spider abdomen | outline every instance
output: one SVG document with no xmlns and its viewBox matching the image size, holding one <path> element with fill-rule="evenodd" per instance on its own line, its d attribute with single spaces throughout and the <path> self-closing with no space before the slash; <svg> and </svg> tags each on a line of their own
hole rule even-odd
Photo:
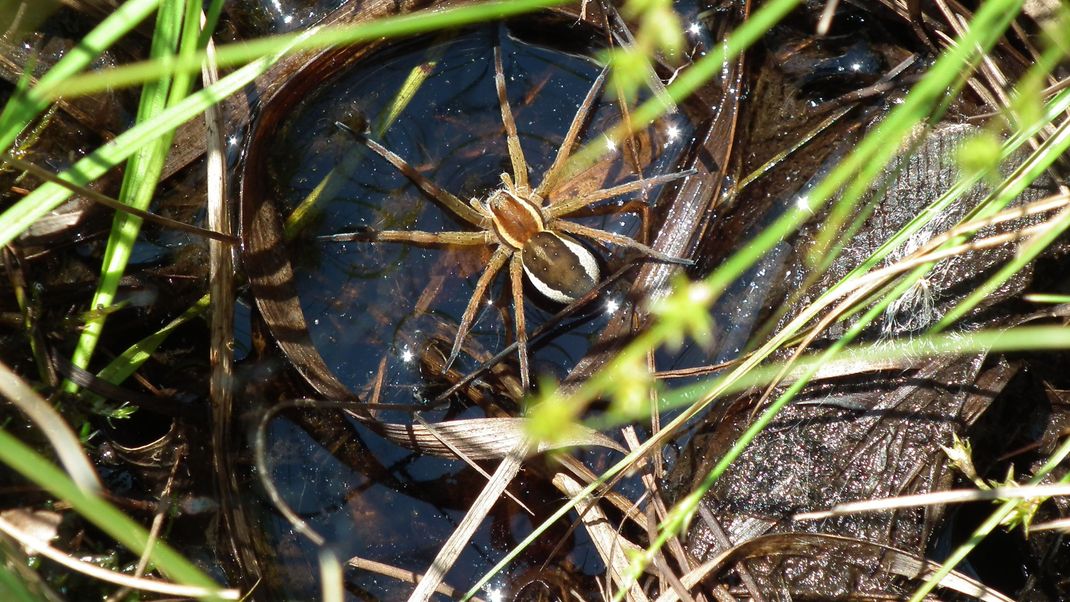
<svg viewBox="0 0 1070 602">
<path fill-rule="evenodd" d="M 547 230 L 542 230 L 531 236 L 521 249 L 521 258 L 524 271 L 535 288 L 548 298 L 559 303 L 569 303 L 583 296 L 593 289 L 600 279 L 600 272 L 596 258 L 586 247 L 570 237 Z"/>
</svg>

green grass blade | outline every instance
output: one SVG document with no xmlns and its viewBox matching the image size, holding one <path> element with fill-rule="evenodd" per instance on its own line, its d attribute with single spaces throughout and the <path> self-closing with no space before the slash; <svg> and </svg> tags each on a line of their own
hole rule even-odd
<svg viewBox="0 0 1070 602">
<path fill-rule="evenodd" d="M 969 295 L 942 317 L 934 327 L 937 331 L 945 329 L 970 311 L 1055 241 L 1067 228 L 1070 215 L 1065 210 L 1049 229 L 1025 243 L 1019 250 L 1015 257 L 984 283 L 971 291 Z M 1070 120 L 1063 122 L 1056 131 L 999 189 L 980 216 L 989 215 L 1007 206 L 1038 178 L 1070 150 Z"/>
<path fill-rule="evenodd" d="M 187 121 L 199 115 L 208 107 L 237 92 L 267 70 L 281 55 L 275 55 L 257 61 L 228 75 L 215 84 L 197 92 L 152 119 L 138 124 L 82 159 L 69 169 L 60 174 L 61 178 L 80 185 L 85 185 L 99 177 L 132 155 L 136 151 Z M 57 184 L 45 183 L 0 215 L 0 245 L 7 244 L 27 229 L 38 219 L 64 202 L 73 193 Z"/>
<path fill-rule="evenodd" d="M 94 308 L 106 308 L 112 305 L 142 223 L 141 218 L 123 212 L 115 213 L 111 231 L 103 257 L 100 280 L 90 306 Z M 146 210 L 154 194 L 170 144 L 172 133 L 168 132 L 130 157 L 125 168 L 119 199 L 123 203 L 140 210 Z M 165 0 L 158 11 L 156 26 L 150 49 L 150 56 L 159 58 L 175 53 L 182 32 L 183 6 L 180 0 Z M 180 92 L 177 77 L 173 88 L 171 78 L 165 77 L 148 83 L 143 86 L 136 119 L 138 123 L 151 119 L 164 111 L 174 91 Z M 85 368 L 88 364 L 101 334 L 107 317 L 107 312 L 95 312 L 92 318 L 87 321 L 76 346 L 71 361 L 76 367 Z M 74 392 L 78 388 L 70 380 L 64 383 L 64 390 Z"/>
<path fill-rule="evenodd" d="M 976 528 L 967 541 L 957 548 L 910 598 L 910 602 L 921 602 L 926 599 L 929 593 L 980 543 L 1008 517 L 1017 509 L 1022 500 L 1011 500 L 1003 503 L 980 525 Z M 1070 456 L 1070 438 L 1067 438 L 1056 450 L 1047 461 L 1027 483 L 1031 485 L 1041 484 L 1047 475 Z M 1070 482 L 1070 472 L 1063 475 L 1057 482 L 1064 484 Z"/>
<path fill-rule="evenodd" d="M 160 0 L 129 0 L 113 12 L 90 32 L 40 79 L 37 85 L 23 94 L 17 94 L 11 97 L 0 116 L 0 150 L 8 151 L 19 133 L 48 106 L 52 99 L 46 91 L 61 92 L 64 83 L 91 64 L 102 52 L 135 27 L 157 8 Z"/>
<path fill-rule="evenodd" d="M 24 477 L 60 499 L 67 501 L 72 508 L 103 531 L 136 554 L 141 554 L 149 543 L 149 537 L 147 531 L 105 500 L 84 492 L 60 470 L 43 457 L 6 431 L 0 428 L 0 462 L 13 468 Z M 165 543 L 156 541 L 150 553 L 150 558 L 154 565 L 171 578 L 185 584 L 203 587 L 210 591 L 218 592 L 220 588 L 215 582 Z M 220 599 L 219 595 L 208 598 Z"/>
<path fill-rule="evenodd" d="M 103 380 L 116 385 L 121 383 L 138 369 L 175 330 L 192 320 L 202 315 L 208 310 L 210 303 L 210 297 L 206 294 L 180 315 L 156 332 L 137 342 L 111 361 L 105 368 L 96 375 Z"/>
<path fill-rule="evenodd" d="M 205 12 L 205 22 L 200 34 L 197 44 L 197 48 L 202 50 L 206 48 L 210 39 L 218 24 L 222 9 L 224 4 L 224 0 L 213 0 Z"/>
<path fill-rule="evenodd" d="M 216 62 L 220 68 L 242 65 L 256 59 L 281 52 L 297 52 L 418 34 L 445 29 L 461 27 L 475 23 L 504 18 L 566 3 L 568 0 L 502 0 L 437 11 L 422 11 L 395 17 L 388 17 L 365 23 L 324 27 L 312 30 L 310 35 L 303 33 L 281 34 L 217 47 Z M 135 85 L 158 78 L 161 73 L 197 72 L 205 56 L 202 51 L 191 56 L 144 61 L 74 77 L 64 83 L 61 90 L 55 87 L 48 91 L 51 95 L 68 97 L 85 95 L 112 89 Z"/>
</svg>

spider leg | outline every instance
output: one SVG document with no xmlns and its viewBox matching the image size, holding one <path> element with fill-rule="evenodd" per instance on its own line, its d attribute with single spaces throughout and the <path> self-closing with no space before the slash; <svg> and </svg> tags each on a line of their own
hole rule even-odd
<svg viewBox="0 0 1070 602">
<path fill-rule="evenodd" d="M 371 150 L 390 163 L 427 195 L 458 217 L 475 226 L 482 227 L 486 221 L 485 216 L 457 197 L 439 186 L 424 176 L 415 168 L 402 158 L 365 135 L 357 132 L 340 122 L 336 122 L 336 126 L 353 134 L 355 138 Z"/>
<path fill-rule="evenodd" d="M 480 303 L 493 278 L 505 263 L 513 251 L 509 248 L 503 245 L 496 249 L 483 273 L 478 280 L 472 296 L 462 316 L 451 352 L 443 369 L 448 370 L 459 354 L 464 340 L 469 331 Z"/>
<path fill-rule="evenodd" d="M 644 244 L 638 242 L 628 237 L 589 227 L 570 221 L 559 219 L 553 222 L 553 227 L 559 230 L 616 245 L 634 249 L 653 259 L 667 263 L 687 266 L 694 265 L 694 261 L 684 258 L 675 257 L 661 253 Z"/>
<path fill-rule="evenodd" d="M 528 177 L 528 167 L 521 148 L 513 115 L 508 101 L 500 46 L 494 46 L 495 80 L 501 111 L 503 123 L 505 127 L 507 136 L 507 144 L 517 188 L 525 194 L 530 192 Z"/>
<path fill-rule="evenodd" d="M 552 218 L 564 216 L 602 200 L 637 190 L 644 187 L 656 185 L 686 177 L 695 173 L 694 168 L 682 171 L 636 180 L 627 183 L 596 191 L 589 194 L 552 204 L 546 208 L 546 214 L 548 218 Z"/>
<path fill-rule="evenodd" d="M 562 169 L 565 165 L 581 129 L 586 122 L 597 97 L 600 93 L 608 72 L 608 65 L 600 72 L 577 111 L 561 144 L 552 164 L 545 174 L 535 192 L 536 198 L 545 198 L 554 189 Z"/>
<path fill-rule="evenodd" d="M 516 337 L 519 359 L 519 368 L 521 379 L 521 387 L 526 393 L 530 388 L 530 383 L 526 328 L 525 319 L 523 287 L 523 262 L 520 254 L 515 252 L 510 263 L 510 275 L 515 317 Z"/>
<path fill-rule="evenodd" d="M 422 245 L 462 245 L 467 246 L 489 244 L 492 240 L 492 233 L 488 231 L 425 232 L 421 231 L 387 230 L 379 231 L 367 228 L 354 232 L 320 236 L 319 239 L 335 242 L 401 242 Z"/>
</svg>

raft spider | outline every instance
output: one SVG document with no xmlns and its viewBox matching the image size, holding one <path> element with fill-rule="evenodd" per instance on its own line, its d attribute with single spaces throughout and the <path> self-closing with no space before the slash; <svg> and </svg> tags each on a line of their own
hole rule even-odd
<svg viewBox="0 0 1070 602">
<path fill-rule="evenodd" d="M 655 260 L 691 266 L 690 260 L 665 255 L 628 237 L 568 221 L 565 217 L 602 200 L 689 175 L 687 171 L 640 179 L 547 204 L 548 195 L 555 190 L 572 148 L 605 81 L 606 68 L 597 77 L 577 111 L 552 164 L 534 190 L 529 184 L 527 163 L 520 145 L 514 118 L 508 101 L 500 47 L 494 46 L 495 82 L 513 174 L 501 173 L 501 185 L 482 200 L 473 198 L 469 204 L 426 178 L 409 163 L 377 142 L 341 123 L 335 124 L 349 131 L 368 148 L 393 165 L 425 194 L 475 229 L 468 231 L 433 232 L 397 230 L 365 230 L 321 237 L 331 241 L 396 242 L 424 245 L 488 245 L 495 247 L 462 316 L 446 366 L 450 366 L 460 353 L 481 301 L 494 277 L 507 263 L 513 300 L 521 381 L 524 391 L 529 389 L 528 353 L 524 309 L 523 276 L 541 293 L 554 302 L 567 304 L 589 293 L 600 281 L 598 260 L 574 235 L 634 249 Z"/>
</svg>

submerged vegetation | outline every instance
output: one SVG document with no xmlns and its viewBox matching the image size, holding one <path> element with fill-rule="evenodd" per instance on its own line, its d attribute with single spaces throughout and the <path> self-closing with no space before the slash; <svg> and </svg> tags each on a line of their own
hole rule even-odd
<svg viewBox="0 0 1070 602">
<path fill-rule="evenodd" d="M 935 590 L 984 600 L 1067 595 L 1065 543 L 1045 535 L 1066 513 L 1068 295 L 1066 157 L 1070 136 L 1066 7 L 993 0 L 968 6 L 888 0 L 865 7 L 780 0 L 723 2 L 510 0 L 412 8 L 411 3 L 339 2 L 307 17 L 253 1 L 127 0 L 111 11 L 94 2 L 7 2 L 0 137 L 4 202 L 0 223 L 7 277 L 0 392 L 8 402 L 0 440 L 7 503 L 0 511 L 0 593 L 5 599 L 323 597 L 529 599 L 650 598 L 875 595 L 922 600 Z M 533 273 L 530 245 L 506 238 L 529 220 L 540 235 L 579 234 L 593 241 L 562 243 L 595 286 L 556 299 Z M 1013 537 L 1025 577 L 961 568 L 994 537 Z M 602 82 L 592 58 L 609 63 L 606 92 L 584 96 Z M 501 215 L 487 201 L 528 207 Z M 563 184 L 531 188 L 545 172 Z M 638 262 L 623 247 L 663 261 Z M 509 262 L 509 282 L 493 277 Z"/>
</svg>

